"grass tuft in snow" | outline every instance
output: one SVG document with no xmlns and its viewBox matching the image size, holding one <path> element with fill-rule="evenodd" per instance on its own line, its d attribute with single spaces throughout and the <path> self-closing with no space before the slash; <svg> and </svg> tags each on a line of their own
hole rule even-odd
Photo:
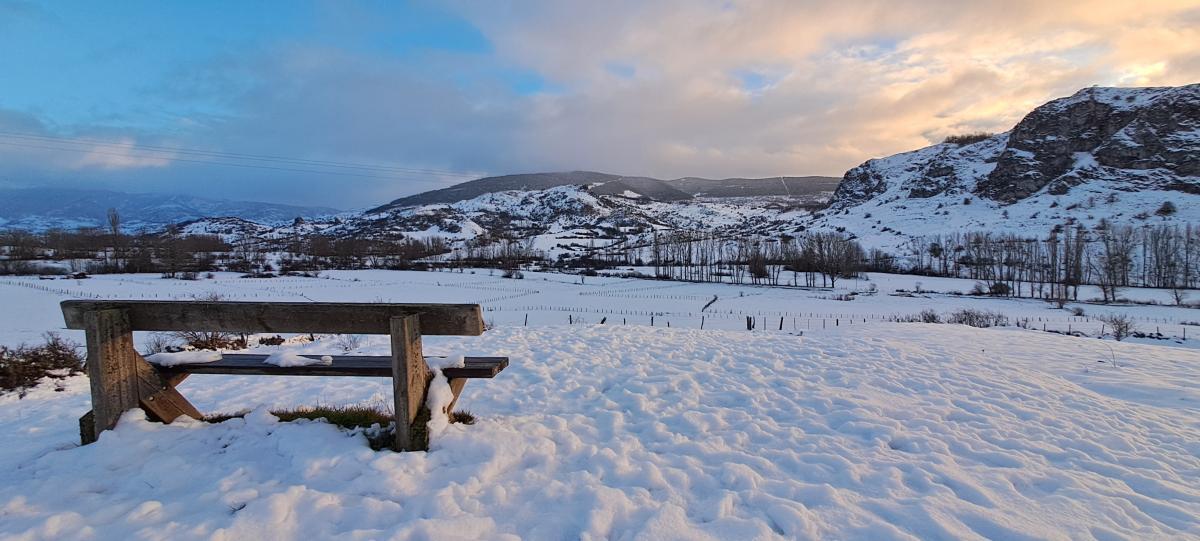
<svg viewBox="0 0 1200 541">
<path fill-rule="evenodd" d="M 302 407 L 291 409 L 272 410 L 271 414 L 283 422 L 289 422 L 301 419 L 307 419 L 312 420 L 323 419 L 332 424 L 349 429 L 370 427 L 375 424 L 386 426 L 392 421 L 392 412 L 372 405 L 356 405 L 328 406 L 322 405 L 311 407 Z M 232 413 L 221 413 L 206 415 L 203 420 L 212 423 L 220 423 L 231 419 L 244 417 L 250 411 L 240 411 Z"/>
<path fill-rule="evenodd" d="M 316 406 L 273 410 L 270 413 L 282 422 L 290 422 L 302 419 L 313 420 L 322 420 L 347 430 L 366 429 L 364 433 L 372 450 L 388 449 L 392 446 L 394 431 L 392 410 L 376 405 L 321 405 Z M 421 448 L 428 448 L 428 437 L 427 426 L 430 416 L 429 409 L 422 407 L 414 423 L 415 433 L 413 438 L 422 443 Z M 203 420 L 210 423 L 220 423 L 236 418 L 243 418 L 249 411 L 205 415 Z M 470 425 L 475 424 L 476 417 L 468 411 L 454 411 L 449 416 L 450 423 Z"/>
</svg>

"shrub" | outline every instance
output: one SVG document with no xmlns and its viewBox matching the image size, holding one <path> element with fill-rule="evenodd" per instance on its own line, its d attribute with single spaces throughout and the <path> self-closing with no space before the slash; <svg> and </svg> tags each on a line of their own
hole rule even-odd
<svg viewBox="0 0 1200 541">
<path fill-rule="evenodd" d="M 171 333 L 165 333 L 157 332 L 151 334 L 150 338 L 146 343 L 144 347 L 144 354 L 147 355 L 164 352 L 175 352 L 181 350 L 175 336 Z"/>
<path fill-rule="evenodd" d="M 1129 336 L 1136 330 L 1135 325 L 1131 317 L 1125 314 L 1108 314 L 1097 318 L 1106 324 L 1115 340 L 1120 341 Z"/>
<path fill-rule="evenodd" d="M 979 328 L 986 328 L 996 326 L 1007 326 L 1009 322 L 1008 317 L 1000 313 L 983 310 L 966 309 L 962 309 L 952 313 L 948 316 L 946 321 L 950 323 L 966 325 Z"/>
<path fill-rule="evenodd" d="M 36 346 L 21 345 L 14 349 L 0 345 L 0 392 L 16 391 L 22 398 L 28 389 L 34 386 L 43 378 L 51 378 L 60 379 L 82 371 L 84 364 L 79 345 L 54 333 L 45 333 L 43 344 Z"/>
<path fill-rule="evenodd" d="M 1010 286 L 1006 283 L 1002 282 L 994 282 L 989 288 L 989 294 L 995 296 L 1005 296 L 1010 295 L 1012 290 Z"/>
<path fill-rule="evenodd" d="M 502 274 L 502 278 L 517 279 L 523 279 L 524 277 L 522 272 L 518 270 L 513 269 L 509 269 Z"/>
<path fill-rule="evenodd" d="M 941 319 L 938 313 L 931 309 L 926 309 L 921 311 L 918 315 L 919 321 L 925 323 L 941 323 Z"/>
<path fill-rule="evenodd" d="M 1165 201 L 1155 212 L 1156 215 L 1161 216 L 1169 216 L 1173 215 L 1178 211 L 1174 203 L 1170 201 Z"/>
<path fill-rule="evenodd" d="M 356 334 L 339 334 L 337 337 L 336 342 L 338 346 L 342 351 L 347 352 L 353 351 L 359 349 L 362 345 L 364 336 Z"/>
<path fill-rule="evenodd" d="M 1075 307 L 1071 309 L 1071 311 L 1073 315 L 1078 317 L 1082 317 L 1086 314 L 1085 313 L 1084 309 L 1081 307 Z"/>
<path fill-rule="evenodd" d="M 995 135 L 994 133 L 981 131 L 977 132 L 947 136 L 943 141 L 943 143 L 953 144 L 961 146 L 973 144 L 987 139 Z"/>
<path fill-rule="evenodd" d="M 230 349 L 234 350 L 247 348 L 247 343 L 245 337 L 232 333 L 220 331 L 176 331 L 169 334 L 171 337 L 193 349 L 208 350 Z M 216 302 L 224 300 L 224 296 L 218 293 L 213 292 L 208 294 L 192 296 L 195 301 Z"/>
<path fill-rule="evenodd" d="M 260 337 L 258 340 L 258 344 L 261 346 L 276 346 L 281 345 L 286 341 L 283 337 L 279 335 L 267 337 Z"/>
</svg>

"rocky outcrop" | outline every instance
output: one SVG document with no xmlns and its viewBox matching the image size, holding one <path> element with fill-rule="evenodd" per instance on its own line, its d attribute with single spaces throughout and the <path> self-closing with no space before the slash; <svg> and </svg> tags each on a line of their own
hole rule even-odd
<svg viewBox="0 0 1200 541">
<path fill-rule="evenodd" d="M 978 186 L 978 194 L 1002 202 L 1018 201 L 1044 189 L 1052 193 L 1065 193 L 1074 186 L 1097 178 L 1122 183 L 1131 191 L 1153 188 L 1187 187 L 1199 183 L 1200 179 L 1186 179 L 1200 175 L 1200 84 L 1169 88 L 1087 88 L 1070 97 L 1049 102 L 1030 113 L 1009 133 L 1008 144 L 991 173 Z"/>
<path fill-rule="evenodd" d="M 978 183 L 993 167 L 1007 140 L 1005 133 L 965 145 L 943 143 L 923 149 L 869 161 L 847 172 L 834 195 L 833 206 L 839 208 L 858 205 L 874 199 L 925 199 L 940 195 L 970 194 Z"/>
</svg>

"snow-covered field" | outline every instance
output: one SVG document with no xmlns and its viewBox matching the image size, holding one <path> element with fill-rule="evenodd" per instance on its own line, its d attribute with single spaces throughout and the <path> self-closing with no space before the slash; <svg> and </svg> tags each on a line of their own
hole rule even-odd
<svg viewBox="0 0 1200 541">
<path fill-rule="evenodd" d="M 481 269 L 463 272 L 375 271 L 327 271 L 319 278 L 242 279 L 235 273 L 217 273 L 215 279 L 194 281 L 164 280 L 155 275 L 101 275 L 85 280 L 38 280 L 34 278 L 0 277 L 0 300 L 10 306 L 37 307 L 0 315 L 0 342 L 35 341 L 45 330 L 61 327 L 61 316 L 54 303 L 65 298 L 122 299 L 188 299 L 216 292 L 233 301 L 435 302 L 478 303 L 484 306 L 484 318 L 497 326 L 527 325 L 604 324 L 650 325 L 689 328 L 745 330 L 747 315 L 756 319 L 756 329 L 779 331 L 782 318 L 783 333 L 815 332 L 847 325 L 874 325 L 929 309 L 945 314 L 963 308 L 998 311 L 1015 321 L 1028 319 L 1030 328 L 1099 334 L 1103 323 L 1095 317 L 1121 312 L 1134 318 L 1140 331 L 1173 337 L 1151 343 L 1200 348 L 1200 327 L 1184 323 L 1200 323 L 1200 310 L 1173 306 L 1168 290 L 1124 288 L 1119 295 L 1135 302 L 1154 302 L 1160 305 L 1104 305 L 1085 302 L 1102 297 L 1097 287 L 1081 287 L 1080 303 L 1070 303 L 1064 311 L 1040 300 L 983 298 L 954 295 L 969 292 L 975 284 L 973 280 L 873 273 L 862 279 L 839 280 L 837 289 L 810 289 L 578 276 L 565 274 L 525 272 L 525 280 L 503 279 L 499 271 Z M 860 293 L 853 301 L 837 300 L 851 291 Z M 1200 302 L 1199 290 L 1187 296 L 1186 302 Z M 1073 307 L 1083 309 L 1084 317 L 1072 316 Z M 790 272 L 782 277 L 791 282 Z"/>
<path fill-rule="evenodd" d="M 186 421 L 163 427 L 132 413 L 95 445 L 79 448 L 76 418 L 89 408 L 85 377 L 39 387 L 24 398 L 0 395 L 0 538 L 411 539 L 1159 539 L 1200 537 L 1200 356 L 1181 323 L 1200 319 L 1196 310 L 1159 306 L 1083 307 L 1090 316 L 1119 310 L 1180 339 L 1124 343 L 1013 328 L 992 329 L 886 322 L 887 315 L 977 307 L 1094 334 L 1100 326 L 1037 301 L 964 298 L 939 294 L 891 296 L 895 289 L 968 290 L 973 282 L 872 274 L 877 294 L 839 302 L 831 292 L 632 280 L 526 273 L 526 280 L 504 280 L 481 269 L 474 274 L 369 271 L 328 273 L 329 278 L 253 280 L 224 275 L 198 282 L 167 281 L 149 275 L 105 276 L 82 281 L 0 279 L 0 343 L 13 344 L 63 326 L 57 303 L 66 298 L 182 298 L 217 291 L 234 300 L 480 302 L 496 328 L 479 337 L 427 337 L 426 353 L 508 355 L 512 365 L 494 380 L 469 383 L 459 406 L 479 417 L 473 426 L 452 425 L 434 436 L 429 453 L 371 452 L 363 436 L 316 422 L 277 423 L 265 407 L 388 402 L 391 384 L 384 379 L 193 376 L 180 389 L 204 412 L 258 408 L 245 419 L 210 425 Z M 338 353 L 334 337 L 282 348 L 303 353 Z M 369 337 L 358 351 L 385 355 L 386 337 Z M 1166 301 L 1164 292 L 1129 290 L 1131 299 Z M 760 331 L 745 331 L 746 315 L 759 318 Z M 868 291 L 868 282 L 850 280 L 845 288 Z"/>
</svg>

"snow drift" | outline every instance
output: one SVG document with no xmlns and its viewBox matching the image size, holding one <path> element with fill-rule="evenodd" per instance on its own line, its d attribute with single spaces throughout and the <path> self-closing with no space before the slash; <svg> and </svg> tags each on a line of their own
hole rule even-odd
<svg viewBox="0 0 1200 541">
<path fill-rule="evenodd" d="M 131 413 L 94 445 L 77 448 L 74 418 L 87 409 L 86 379 L 70 380 L 64 393 L 45 385 L 24 400 L 0 396 L 0 429 L 11 436 L 0 452 L 0 535 L 29 539 L 158 537 L 220 539 L 410 538 L 421 539 L 1144 539 L 1200 535 L 1200 388 L 1200 355 L 1183 349 L 1105 342 L 1014 330 L 981 330 L 948 325 L 894 324 L 844 328 L 816 336 L 609 326 L 496 329 L 476 339 L 427 338 L 428 354 L 503 354 L 513 358 L 503 377 L 467 389 L 459 406 L 479 416 L 474 426 L 450 425 L 434 438 L 428 453 L 371 452 L 362 437 L 319 422 L 280 423 L 264 410 L 214 426 L 189 421 L 163 427 Z M 389 393 L 387 380 L 193 376 L 181 388 L 203 411 L 378 401 Z M 373 337 L 363 350 L 386 353 L 386 337 Z"/>
</svg>

